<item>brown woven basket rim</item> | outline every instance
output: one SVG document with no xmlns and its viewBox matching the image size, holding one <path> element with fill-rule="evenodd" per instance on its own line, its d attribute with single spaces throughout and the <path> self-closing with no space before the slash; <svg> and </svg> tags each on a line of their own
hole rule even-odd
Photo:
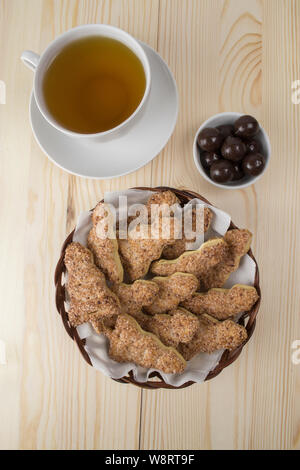
<svg viewBox="0 0 300 470">
<path fill-rule="evenodd" d="M 65 248 L 72 242 L 74 229 L 68 236 L 64 242 L 61 250 L 61 254 L 56 267 L 54 279 L 56 308 L 61 317 L 64 326 L 67 333 L 76 343 L 83 357 L 88 364 L 92 366 L 89 356 L 85 349 L 85 340 L 80 339 L 76 329 L 70 323 L 68 319 L 68 315 L 65 309 L 66 295 L 65 285 L 63 283 L 63 276 L 66 271 L 64 260 Z M 240 354 L 243 348 L 250 339 L 254 331 L 256 324 L 256 317 L 259 310 L 261 299 L 261 293 L 259 281 L 259 269 L 255 257 L 250 249 L 248 255 L 254 260 L 256 267 L 254 285 L 259 295 L 259 299 L 249 312 L 247 312 L 240 318 L 239 323 L 245 326 L 248 335 L 244 343 L 236 349 L 232 351 L 225 351 L 216 367 L 207 375 L 205 381 L 210 380 L 215 377 L 236 360 Z M 148 376 L 157 380 L 149 380 L 146 382 L 136 382 L 131 371 L 129 375 L 115 381 L 125 384 L 129 383 L 145 389 L 157 389 L 161 388 L 172 389 L 182 389 L 194 384 L 196 382 L 190 381 L 178 387 L 173 386 L 165 383 L 159 372 L 153 372 Z M 176 195 L 183 204 L 194 198 L 197 198 L 214 207 L 208 200 L 195 192 L 187 190 L 181 190 L 165 186 L 155 188 L 143 187 L 131 188 L 134 189 L 156 191 L 172 190 Z M 238 228 L 232 221 L 229 229 Z M 245 320 L 248 318 L 247 324 L 245 325 Z"/>
</svg>

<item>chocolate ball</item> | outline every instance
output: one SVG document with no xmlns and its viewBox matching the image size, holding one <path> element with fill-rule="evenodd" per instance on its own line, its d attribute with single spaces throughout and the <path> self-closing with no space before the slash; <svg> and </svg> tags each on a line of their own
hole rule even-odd
<svg viewBox="0 0 300 470">
<path fill-rule="evenodd" d="M 219 130 L 215 128 L 204 128 L 199 134 L 197 140 L 199 147 L 203 150 L 210 152 L 212 152 L 220 148 L 221 145 L 224 138 L 223 137 Z"/>
<path fill-rule="evenodd" d="M 245 174 L 252 176 L 256 176 L 260 174 L 263 170 L 265 165 L 265 159 L 262 154 L 258 153 L 250 153 L 245 156 L 242 162 L 242 168 Z"/>
<path fill-rule="evenodd" d="M 261 151 L 261 147 L 260 143 L 256 140 L 253 139 L 246 142 L 247 152 L 248 153 L 259 153 Z"/>
<path fill-rule="evenodd" d="M 251 137 L 257 134 L 259 130 L 259 124 L 257 120 L 253 117 L 248 115 L 244 115 L 239 118 L 234 124 L 235 132 L 236 135 L 240 137 Z"/>
<path fill-rule="evenodd" d="M 231 135 L 234 135 L 234 126 L 229 124 L 227 125 L 223 125 L 217 126 L 217 128 L 221 133 L 223 135 L 224 139 Z"/>
<path fill-rule="evenodd" d="M 231 136 L 230 136 L 225 139 L 225 140 L 222 146 L 221 151 L 223 157 L 229 160 L 236 161 L 238 161 L 242 159 L 246 152 L 246 146 L 243 141 L 239 138 Z"/>
<path fill-rule="evenodd" d="M 236 181 L 242 179 L 244 176 L 244 172 L 243 172 L 240 164 L 238 163 L 233 163 L 233 167 L 234 173 L 232 180 L 232 181 Z"/>
<path fill-rule="evenodd" d="M 200 159 L 202 164 L 204 168 L 209 169 L 214 162 L 218 161 L 221 157 L 217 153 L 213 152 L 205 152 L 201 155 Z"/>
<path fill-rule="evenodd" d="M 223 159 L 220 159 L 220 160 L 212 164 L 210 168 L 210 176 L 212 180 L 218 183 L 225 183 L 231 181 L 233 177 L 234 173 L 233 165 L 228 161 Z"/>
</svg>

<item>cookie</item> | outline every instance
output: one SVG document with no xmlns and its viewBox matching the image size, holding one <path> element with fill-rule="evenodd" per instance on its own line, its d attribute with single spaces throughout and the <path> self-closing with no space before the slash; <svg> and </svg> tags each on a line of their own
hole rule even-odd
<svg viewBox="0 0 300 470">
<path fill-rule="evenodd" d="M 179 303 L 192 296 L 196 291 L 199 285 L 199 281 L 193 274 L 177 272 L 167 277 L 155 277 L 151 280 L 160 288 L 157 296 L 149 306 L 145 306 L 146 312 L 153 315 L 155 314 L 164 313 L 177 307 Z"/>
<path fill-rule="evenodd" d="M 93 255 L 90 250 L 87 249 L 79 243 L 74 242 L 67 246 L 65 253 L 64 260 L 65 265 L 69 273 L 72 273 L 74 277 L 80 281 L 80 280 L 84 279 L 85 272 L 88 268 L 89 271 L 94 264 Z"/>
<path fill-rule="evenodd" d="M 133 284 L 129 284 L 121 283 L 113 286 L 112 289 L 118 297 L 120 301 L 124 313 L 126 313 L 134 316 L 137 313 L 141 311 L 142 307 L 146 307 L 152 304 L 157 296 L 159 291 L 159 287 L 157 283 L 151 281 L 143 280 L 136 280 Z"/>
<path fill-rule="evenodd" d="M 143 316 L 148 318 L 144 319 L 143 329 L 144 329 L 153 333 L 167 346 L 177 347 L 181 343 L 187 343 L 191 341 L 199 327 L 199 322 L 196 316 L 184 309 L 179 307 L 168 312 L 168 314 L 156 314 L 153 316 L 145 315 Z"/>
<path fill-rule="evenodd" d="M 245 255 L 250 249 L 252 239 L 252 235 L 250 231 L 245 229 L 234 229 L 229 231 L 225 234 L 224 238 L 229 248 L 224 259 L 223 258 L 219 264 L 207 270 L 206 274 L 201 281 L 201 290 L 208 290 L 214 287 L 219 288 L 223 286 L 231 274 L 238 269 L 241 257 Z"/>
<path fill-rule="evenodd" d="M 184 220 L 182 223 L 182 236 L 180 239 L 176 240 L 174 244 L 166 246 L 163 251 L 162 256 L 165 259 L 171 260 L 176 258 L 185 252 L 187 248 L 186 245 L 189 243 L 195 243 L 196 237 L 192 237 L 185 233 L 184 224 Z M 192 230 L 194 233 L 198 229 L 197 235 L 207 232 L 210 226 L 213 216 L 212 212 L 209 208 L 205 207 L 200 212 L 200 214 L 198 215 L 195 208 L 192 209 Z"/>
<path fill-rule="evenodd" d="M 151 216 L 151 207 L 152 205 L 156 205 L 163 206 L 163 205 L 172 206 L 176 204 L 180 204 L 180 202 L 176 195 L 172 192 L 172 191 L 168 190 L 167 191 L 159 192 L 154 192 L 149 198 L 146 205 L 148 212 L 149 216 Z"/>
<path fill-rule="evenodd" d="M 148 369 L 150 368 L 157 369 L 167 374 L 183 373 L 186 363 L 180 353 L 174 348 L 165 346 L 153 333 L 146 332 L 142 329 L 134 318 L 126 314 L 120 314 L 117 319 L 116 324 L 114 329 L 105 328 L 105 334 L 109 340 L 109 356 L 114 360 L 121 363 L 128 362 L 132 362 L 140 366 Z"/>
<path fill-rule="evenodd" d="M 228 248 L 227 243 L 221 238 L 209 240 L 201 245 L 200 249 L 193 251 L 187 251 L 174 260 L 166 260 L 162 259 L 153 263 L 151 268 L 151 272 L 157 275 L 163 276 L 167 276 L 177 272 L 181 272 L 194 274 L 196 277 L 201 278 L 206 274 L 208 270 L 222 261 L 226 257 Z"/>
<path fill-rule="evenodd" d="M 118 241 L 112 227 L 107 227 L 106 219 L 110 216 L 112 224 L 112 216 L 110 212 L 109 206 L 101 202 L 100 202 L 93 211 L 92 218 L 93 226 L 89 233 L 87 244 L 94 256 L 95 263 L 105 274 L 110 281 L 115 283 L 119 283 L 123 281 L 123 269 L 118 250 Z"/>
<path fill-rule="evenodd" d="M 200 352 L 211 353 L 218 350 L 223 349 L 233 350 L 240 346 L 247 338 L 247 332 L 245 328 L 231 320 L 220 321 L 206 314 L 204 314 L 199 317 L 199 327 L 193 338 L 189 343 L 180 345 L 178 349 L 186 361 L 191 359 Z"/>
<path fill-rule="evenodd" d="M 192 340 L 192 339 L 199 327 L 199 322 L 197 316 L 183 308 L 179 308 L 179 307 L 170 311 L 166 314 L 147 315 L 141 311 L 136 311 L 131 315 L 137 322 L 143 330 L 150 332 L 156 335 L 164 345 L 176 348 L 181 343 L 186 343 Z M 106 328 L 114 328 L 118 317 L 114 317 L 99 319 L 92 322 L 94 329 L 98 334 L 105 333 Z"/>
<path fill-rule="evenodd" d="M 128 235 L 128 239 L 119 239 L 119 250 L 122 262 L 131 281 L 144 277 L 148 272 L 151 262 L 159 258 L 165 246 L 174 242 L 180 229 L 179 222 L 175 217 L 163 217 L 156 219 L 152 224 L 141 224 L 138 230 L 133 233 L 129 232 Z"/>
<path fill-rule="evenodd" d="M 257 301 L 259 297 L 255 288 L 250 286 L 238 284 L 229 289 L 213 288 L 205 293 L 196 293 L 191 297 L 182 303 L 183 306 L 194 314 L 201 315 L 206 313 L 218 319 L 223 320 L 236 315 L 239 313 L 249 311 Z"/>
<path fill-rule="evenodd" d="M 74 327 L 91 320 L 102 317 L 109 317 L 121 314 L 121 307 L 118 297 L 107 287 L 104 274 L 94 265 L 92 252 L 78 243 L 74 242 L 67 246 L 64 261 L 68 271 L 67 290 L 70 302 L 70 306 L 68 314 L 69 320 Z"/>
<path fill-rule="evenodd" d="M 176 209 L 181 211 L 180 206 L 180 201 L 172 191 L 169 190 L 161 192 L 153 192 L 149 198 L 145 206 L 146 211 L 142 213 L 138 210 L 135 215 L 129 215 L 127 218 L 127 227 L 133 221 L 139 217 L 139 221 L 138 225 L 141 224 L 151 223 L 151 220 L 154 220 L 156 217 L 171 216 L 175 215 L 170 210 L 170 206 L 176 205 Z"/>
<path fill-rule="evenodd" d="M 115 316 L 107 317 L 103 317 L 91 320 L 90 324 L 91 323 L 96 333 L 100 334 L 104 334 L 107 330 L 107 329 L 111 329 L 115 328 L 116 323 L 118 316 L 119 315 L 113 315 Z"/>
</svg>

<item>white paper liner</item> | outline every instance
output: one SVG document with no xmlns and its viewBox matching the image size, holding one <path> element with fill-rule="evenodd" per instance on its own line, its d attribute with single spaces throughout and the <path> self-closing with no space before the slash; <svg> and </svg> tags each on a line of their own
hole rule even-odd
<svg viewBox="0 0 300 470">
<path fill-rule="evenodd" d="M 85 349 L 89 356 L 93 366 L 104 374 L 115 379 L 119 379 L 127 375 L 132 370 L 134 379 L 140 382 L 146 382 L 150 374 L 156 369 L 146 369 L 131 363 L 118 363 L 109 358 L 108 353 L 108 341 L 104 335 L 97 334 L 88 322 L 76 328 L 80 337 L 86 340 Z M 211 370 L 215 368 L 219 361 L 224 351 L 220 350 L 211 354 L 201 353 L 188 362 L 185 371 L 180 374 L 165 374 L 160 371 L 158 371 L 166 383 L 178 387 L 189 381 L 193 381 L 199 383 L 203 382 Z M 241 260 L 239 268 L 230 277 L 226 282 L 225 287 L 231 287 L 237 283 L 250 285 L 254 284 L 256 267 L 254 262 L 247 254 Z M 215 234 L 224 236 L 229 227 L 231 220 L 230 216 L 226 213 L 216 208 L 204 203 L 200 199 L 195 199 L 188 204 L 200 204 L 209 207 L 214 214 L 210 230 L 206 233 L 205 240 Z M 105 193 L 104 201 L 113 205 L 118 209 L 119 196 L 127 196 L 128 200 L 128 207 L 134 203 L 145 204 L 152 193 L 151 191 L 131 190 L 117 192 Z M 79 216 L 73 237 L 73 241 L 78 242 L 85 246 L 87 245 L 87 236 L 92 226 L 91 217 L 91 211 L 87 212 L 82 212 Z"/>
</svg>

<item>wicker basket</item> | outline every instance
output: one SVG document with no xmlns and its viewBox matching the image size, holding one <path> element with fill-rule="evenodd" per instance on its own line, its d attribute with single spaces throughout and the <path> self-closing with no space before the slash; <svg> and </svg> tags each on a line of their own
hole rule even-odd
<svg viewBox="0 0 300 470">
<path fill-rule="evenodd" d="M 80 339 L 76 329 L 70 325 L 65 307 L 66 291 L 63 282 L 63 275 L 66 270 L 64 263 L 64 256 L 66 247 L 72 242 L 74 230 L 69 235 L 62 246 L 61 255 L 56 267 L 55 274 L 56 300 L 56 306 L 68 334 L 76 343 L 82 355 L 88 364 L 92 365 L 89 357 L 84 348 L 85 340 Z M 237 359 L 246 343 L 248 342 L 252 335 L 256 324 L 256 317 L 259 309 L 261 296 L 259 281 L 259 276 L 258 265 L 250 249 L 248 254 L 254 261 L 256 265 L 256 269 L 254 285 L 260 297 L 257 302 L 250 311 L 246 313 L 240 318 L 239 323 L 245 326 L 248 334 L 247 340 L 243 344 L 233 351 L 226 350 L 223 354 L 218 365 L 207 375 L 206 380 L 209 380 L 217 376 L 223 369 L 231 364 Z M 125 384 L 130 383 L 142 388 L 149 389 L 157 389 L 161 388 L 170 389 L 184 388 L 196 383 L 191 381 L 185 383 L 179 387 L 175 387 L 165 383 L 159 372 L 153 372 L 149 378 L 152 379 L 144 383 L 140 383 L 135 380 L 131 371 L 128 375 L 116 381 Z M 206 203 L 210 204 L 205 198 L 194 192 L 186 190 L 182 190 L 166 187 L 149 188 L 143 187 L 133 189 L 162 191 L 169 190 L 173 191 L 179 199 L 183 205 L 187 203 L 194 198 L 198 198 Z M 237 228 L 232 222 L 230 228 Z M 246 326 L 244 321 L 248 318 Z"/>
</svg>

